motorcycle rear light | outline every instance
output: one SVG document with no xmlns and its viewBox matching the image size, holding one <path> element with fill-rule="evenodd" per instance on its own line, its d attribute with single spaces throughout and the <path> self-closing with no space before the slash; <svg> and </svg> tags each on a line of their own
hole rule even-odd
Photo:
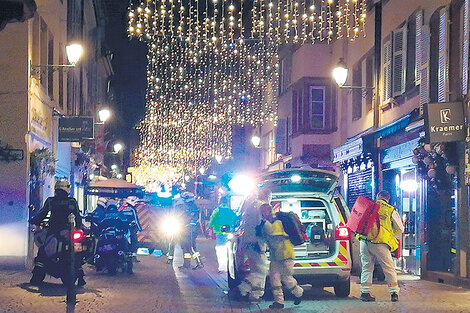
<svg viewBox="0 0 470 313">
<path fill-rule="evenodd" d="M 72 239 L 74 242 L 81 241 L 79 240 L 83 239 L 84 235 L 82 231 L 74 231 L 72 234 Z"/>
<path fill-rule="evenodd" d="M 350 238 L 350 233 L 348 228 L 344 226 L 339 226 L 335 228 L 335 236 L 336 240 L 349 240 Z"/>
</svg>

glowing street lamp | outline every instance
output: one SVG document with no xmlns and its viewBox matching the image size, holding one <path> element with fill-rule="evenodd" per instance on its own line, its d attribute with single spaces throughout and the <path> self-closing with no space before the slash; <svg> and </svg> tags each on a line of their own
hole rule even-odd
<svg viewBox="0 0 470 313">
<path fill-rule="evenodd" d="M 254 135 L 251 137 L 251 141 L 254 147 L 259 148 L 261 143 L 261 139 L 260 136 L 256 135 Z"/>
<path fill-rule="evenodd" d="M 118 153 L 122 151 L 124 147 L 123 144 L 118 142 L 119 143 L 115 143 L 113 147 L 114 153 Z"/>
<path fill-rule="evenodd" d="M 81 44 L 77 43 L 72 43 L 68 45 L 67 44 L 66 49 L 67 59 L 71 65 L 75 65 L 80 59 L 83 53 L 83 48 Z"/>
<path fill-rule="evenodd" d="M 347 79 L 348 75 L 348 70 L 343 58 L 340 58 L 339 62 L 335 68 L 334 68 L 332 73 L 333 77 L 334 78 L 336 83 L 339 87 L 343 87 Z"/>
<path fill-rule="evenodd" d="M 105 123 L 111 116 L 111 111 L 109 109 L 105 108 L 101 109 L 100 109 L 98 113 L 98 116 L 101 123 Z"/>
</svg>

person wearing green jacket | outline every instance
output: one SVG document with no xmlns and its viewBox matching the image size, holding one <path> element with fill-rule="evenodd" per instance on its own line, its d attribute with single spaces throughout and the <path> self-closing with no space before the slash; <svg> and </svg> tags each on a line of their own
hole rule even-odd
<svg viewBox="0 0 470 313">
<path fill-rule="evenodd" d="M 238 217 L 234 211 L 228 206 L 229 197 L 223 197 L 219 206 L 213 212 L 210 218 L 209 226 L 212 227 L 214 232 L 216 236 L 216 244 L 215 248 L 218 264 L 218 272 L 221 273 L 226 272 L 227 268 L 227 256 L 228 252 L 226 242 L 227 244 L 227 234 L 226 232 L 235 230 L 233 229 L 238 219 Z M 229 226 L 226 230 L 224 226 Z"/>
</svg>

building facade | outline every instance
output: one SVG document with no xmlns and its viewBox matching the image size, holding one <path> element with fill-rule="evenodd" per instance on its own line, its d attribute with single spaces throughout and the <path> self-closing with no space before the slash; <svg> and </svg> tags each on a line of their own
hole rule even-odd
<svg viewBox="0 0 470 313">
<path fill-rule="evenodd" d="M 427 103 L 459 102 L 463 105 L 468 100 L 469 0 L 443 1 L 369 1 L 365 34 L 354 41 L 338 40 L 333 43 L 283 47 L 280 52 L 280 73 L 279 120 L 278 125 L 264 125 L 261 131 L 262 168 L 269 170 L 290 167 L 306 167 L 332 169 L 341 173 L 341 190 L 351 207 L 359 195 L 372 197 L 383 188 L 391 193 L 393 203 L 405 221 L 405 232 L 401 239 L 401 253 L 396 264 L 406 272 L 434 280 L 464 284 L 468 277 L 468 191 L 465 182 L 465 142 L 427 143 L 424 119 Z M 338 88 L 332 77 L 332 71 L 342 57 L 350 72 L 344 88 Z"/>
<path fill-rule="evenodd" d="M 10 240 L 0 242 L 0 265 L 11 264 L 18 266 L 28 265 L 34 255 L 34 249 L 27 221 L 32 213 L 29 205 L 39 208 L 48 196 L 53 195 L 53 186 L 57 179 L 66 178 L 75 183 L 75 197 L 79 194 L 86 172 L 76 160 L 83 153 L 90 155 L 93 151 L 84 151 L 79 144 L 58 141 L 58 119 L 62 116 L 95 116 L 98 103 L 106 101 L 106 82 L 112 71 L 106 54 L 102 52 L 102 29 L 104 21 L 97 21 L 99 13 L 98 1 L 74 1 L 81 5 L 70 10 L 72 1 L 56 0 L 37 0 L 37 12 L 27 22 L 8 24 L 0 32 L 0 139 L 3 144 L 23 152 L 23 158 L 18 160 L 0 160 L 0 235 Z M 72 32 L 74 41 L 80 42 L 84 46 L 85 54 L 75 68 L 55 70 L 44 65 L 67 65 L 66 45 L 71 42 Z"/>
</svg>

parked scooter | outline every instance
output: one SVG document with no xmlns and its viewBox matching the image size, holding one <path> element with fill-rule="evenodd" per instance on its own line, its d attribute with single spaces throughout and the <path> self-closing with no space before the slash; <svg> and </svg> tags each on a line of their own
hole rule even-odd
<svg viewBox="0 0 470 313">
<path fill-rule="evenodd" d="M 130 274 L 133 274 L 133 261 L 132 252 L 130 249 L 130 230 L 131 225 L 119 218 L 104 218 L 98 225 L 99 232 L 96 251 L 92 263 L 98 272 L 99 271 L 106 269 L 110 275 L 115 275 L 119 269 Z"/>
<path fill-rule="evenodd" d="M 84 274 L 81 267 L 89 258 L 93 256 L 94 250 L 94 240 L 88 232 L 86 228 L 82 229 L 76 229 L 71 232 L 68 230 L 63 230 L 56 234 L 47 235 L 47 229 L 48 225 L 47 221 L 42 223 L 37 227 L 32 228 L 34 235 L 34 242 L 43 252 L 45 256 L 44 269 L 47 274 L 59 279 L 66 285 L 71 279 L 75 282 L 79 276 Z M 72 278 L 71 263 L 72 245 L 73 243 L 73 250 L 75 269 L 74 278 Z"/>
</svg>

